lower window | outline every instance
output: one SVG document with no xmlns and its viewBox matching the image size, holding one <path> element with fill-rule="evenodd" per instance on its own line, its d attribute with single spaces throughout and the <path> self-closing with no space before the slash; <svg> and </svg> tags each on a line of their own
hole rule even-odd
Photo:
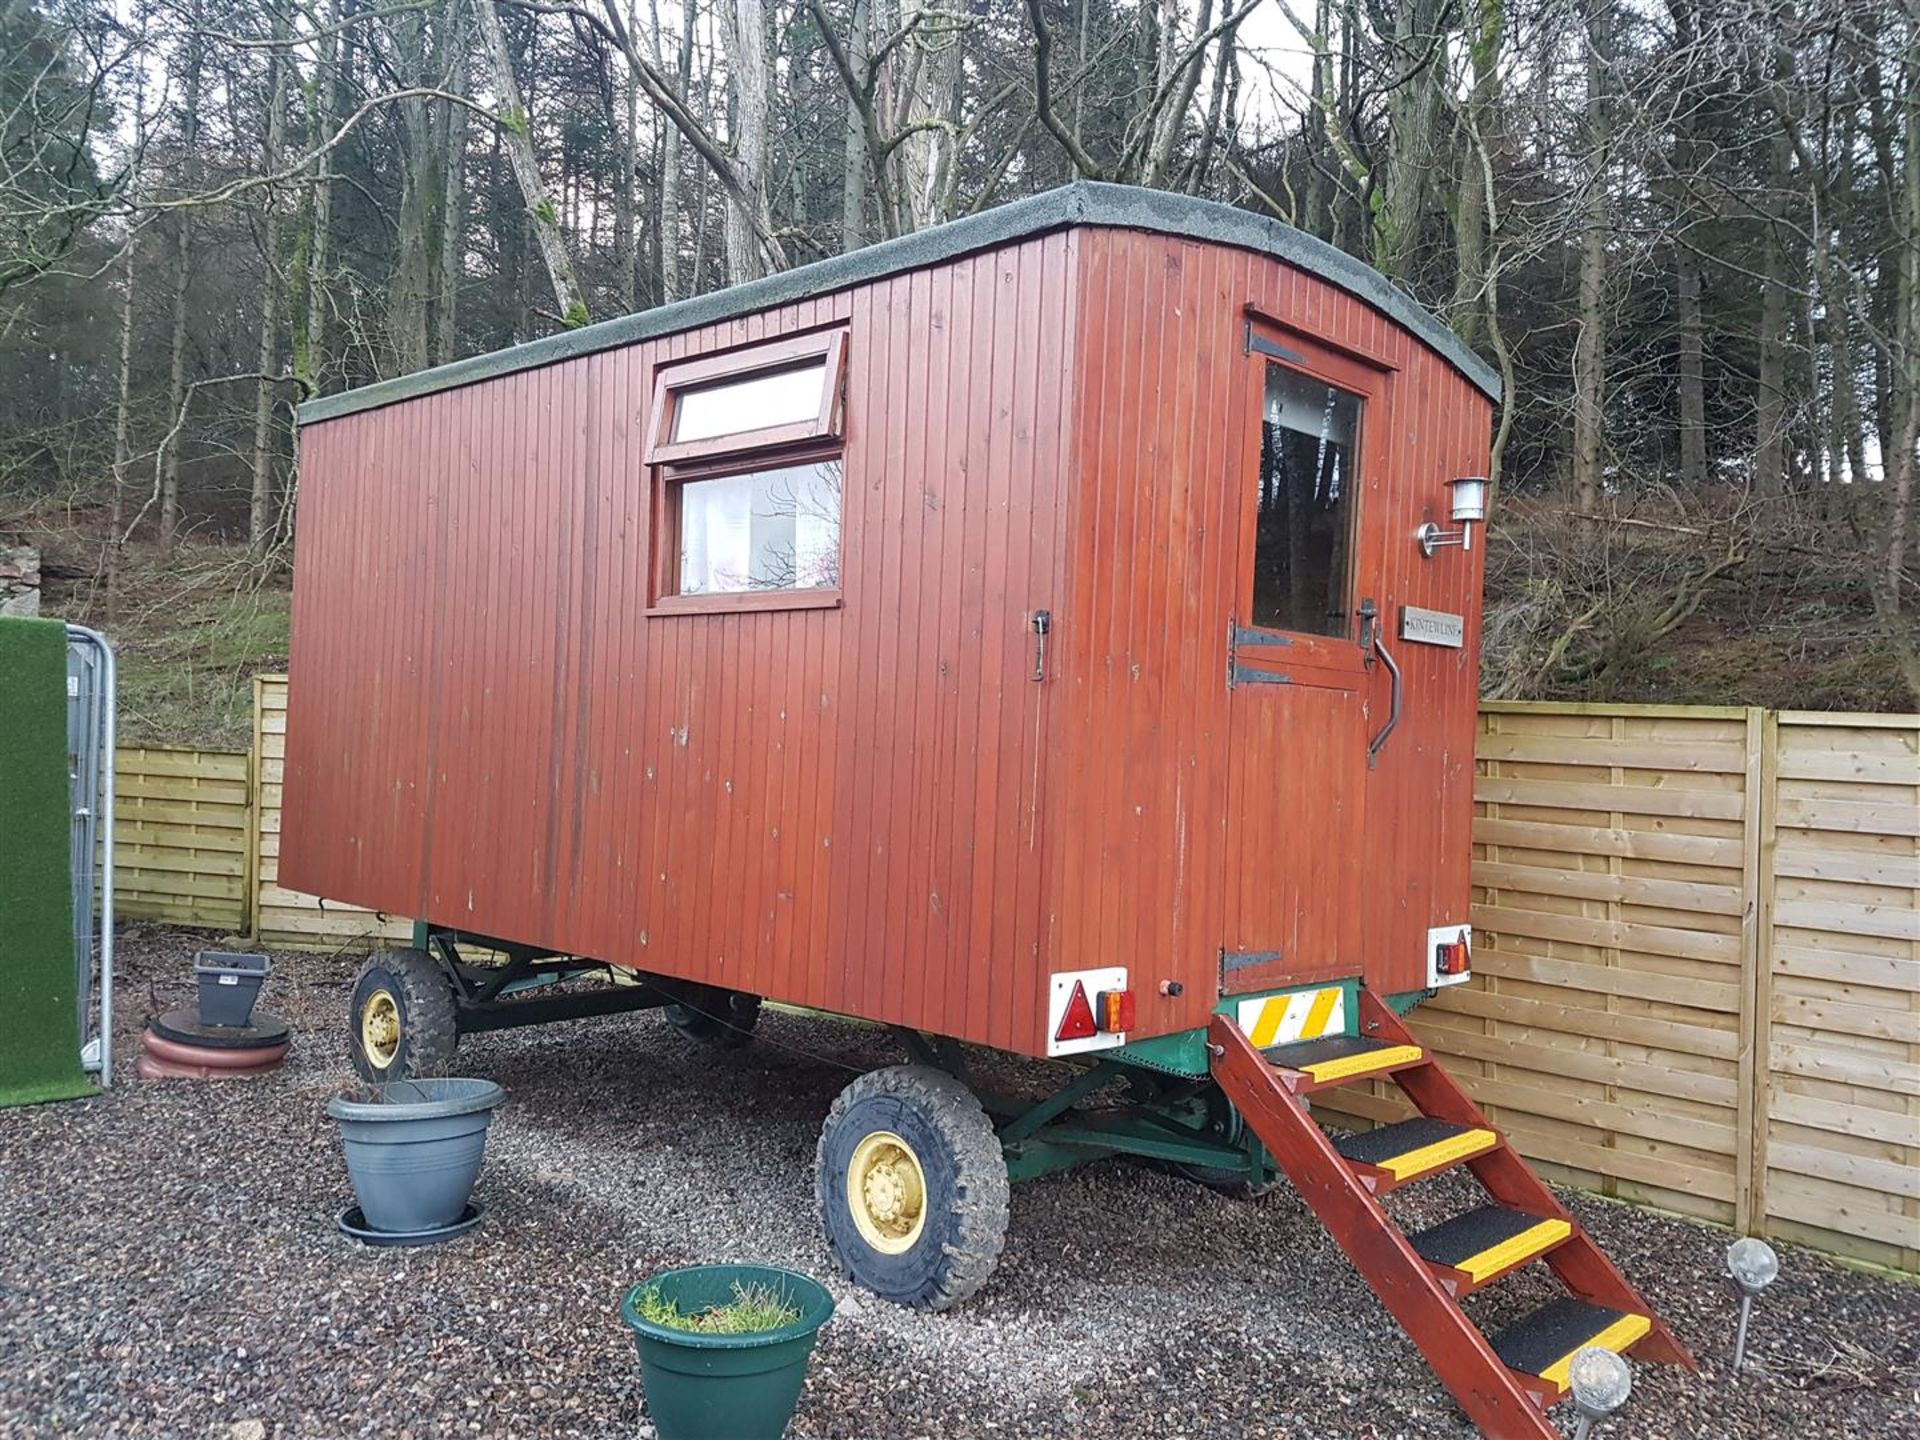
<svg viewBox="0 0 1920 1440">
<path fill-rule="evenodd" d="M 747 472 L 674 481 L 678 530 L 676 588 L 684 596 L 832 589 L 839 587 L 843 462 L 836 456 Z"/>
</svg>

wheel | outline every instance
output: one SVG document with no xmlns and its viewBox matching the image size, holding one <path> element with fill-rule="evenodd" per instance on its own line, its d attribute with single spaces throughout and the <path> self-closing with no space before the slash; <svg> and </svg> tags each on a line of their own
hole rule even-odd
<svg viewBox="0 0 1920 1440">
<path fill-rule="evenodd" d="M 1266 1180 L 1255 1184 L 1242 1170 L 1173 1161 L 1170 1168 L 1176 1174 L 1234 1200 L 1254 1200 L 1269 1194 L 1281 1185 L 1281 1177 L 1269 1159 Z M 1206 1098 L 1213 1137 L 1235 1145 L 1244 1143 L 1246 1136 L 1244 1122 L 1238 1111 L 1217 1087 L 1210 1087 Z"/>
<path fill-rule="evenodd" d="M 363 964 L 354 983 L 348 1021 L 349 1050 L 354 1067 L 363 1078 L 375 1082 L 412 1078 L 439 1073 L 454 1054 L 458 1039 L 453 986 L 438 962 L 424 951 L 408 949 L 378 951 Z"/>
<path fill-rule="evenodd" d="M 665 1005 L 663 1012 L 670 1023 L 686 1037 L 724 1049 L 740 1048 L 750 1042 L 758 1020 L 761 1002 L 760 996 L 703 985 L 685 985 L 679 991 L 686 999 Z"/>
<path fill-rule="evenodd" d="M 888 1300 L 918 1309 L 945 1310 L 972 1295 L 986 1282 L 1002 1252 L 1008 1220 L 1009 1184 L 1002 1146 L 976 1096 L 956 1078 L 930 1067 L 907 1064 L 870 1072 L 850 1083 L 834 1101 L 824 1124 L 816 1155 L 816 1193 L 830 1250 L 843 1275 Z"/>
</svg>

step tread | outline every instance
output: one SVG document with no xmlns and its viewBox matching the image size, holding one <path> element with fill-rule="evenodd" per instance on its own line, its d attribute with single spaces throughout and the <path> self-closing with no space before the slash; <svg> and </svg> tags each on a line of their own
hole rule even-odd
<svg viewBox="0 0 1920 1440">
<path fill-rule="evenodd" d="M 1437 1166 L 1483 1152 L 1497 1144 L 1498 1136 L 1490 1130 L 1452 1124 L 1424 1115 L 1371 1130 L 1344 1135 L 1334 1141 L 1334 1149 L 1349 1161 L 1387 1171 L 1397 1179 L 1412 1178 Z"/>
<path fill-rule="evenodd" d="M 1487 1205 L 1452 1218 L 1409 1237 L 1414 1250 L 1428 1262 L 1462 1271 L 1476 1282 L 1545 1252 L 1570 1236 L 1572 1227 L 1566 1220 L 1536 1215 L 1501 1205 Z"/>
<path fill-rule="evenodd" d="M 1504 1329 L 1489 1342 L 1496 1354 L 1511 1370 L 1538 1377 L 1561 1389 L 1566 1388 L 1568 1367 L 1579 1350 L 1593 1344 L 1621 1353 L 1647 1334 L 1652 1326 L 1648 1317 L 1568 1297 L 1555 1300 Z"/>
<path fill-rule="evenodd" d="M 1334 1036 L 1267 1048 L 1261 1053 L 1275 1067 L 1302 1073 L 1318 1083 L 1361 1075 L 1420 1060 L 1424 1053 L 1420 1047 L 1359 1036 Z"/>
</svg>

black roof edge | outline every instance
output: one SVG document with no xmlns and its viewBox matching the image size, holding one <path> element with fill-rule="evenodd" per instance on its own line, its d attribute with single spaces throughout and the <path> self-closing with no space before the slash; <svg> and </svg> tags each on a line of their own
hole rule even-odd
<svg viewBox="0 0 1920 1440">
<path fill-rule="evenodd" d="M 1501 398 L 1499 376 L 1438 319 L 1378 272 L 1346 253 L 1279 221 L 1222 203 L 1139 187 L 1080 181 L 926 230 L 689 299 L 305 402 L 297 408 L 300 423 L 310 424 L 785 305 L 1075 225 L 1142 230 L 1231 246 L 1265 254 L 1319 277 L 1367 304 L 1416 336 L 1495 403 Z"/>
</svg>

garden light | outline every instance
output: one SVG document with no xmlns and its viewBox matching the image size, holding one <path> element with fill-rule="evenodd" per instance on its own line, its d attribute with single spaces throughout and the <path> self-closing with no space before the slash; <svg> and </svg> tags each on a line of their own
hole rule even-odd
<svg viewBox="0 0 1920 1440">
<path fill-rule="evenodd" d="M 1743 1365 L 1752 1299 L 1777 1278 L 1779 1267 L 1777 1253 L 1765 1242 L 1752 1236 L 1736 1240 L 1729 1248 L 1727 1258 L 1729 1272 L 1741 1291 L 1741 1297 L 1733 1367 L 1736 1373 Z"/>
<path fill-rule="evenodd" d="M 1615 1352 L 1596 1346 L 1588 1346 L 1578 1352 L 1569 1366 L 1568 1381 L 1580 1419 L 1573 1440 L 1585 1440 L 1593 1423 L 1612 1413 L 1625 1403 L 1631 1391 L 1632 1375 L 1628 1362 Z"/>
</svg>

